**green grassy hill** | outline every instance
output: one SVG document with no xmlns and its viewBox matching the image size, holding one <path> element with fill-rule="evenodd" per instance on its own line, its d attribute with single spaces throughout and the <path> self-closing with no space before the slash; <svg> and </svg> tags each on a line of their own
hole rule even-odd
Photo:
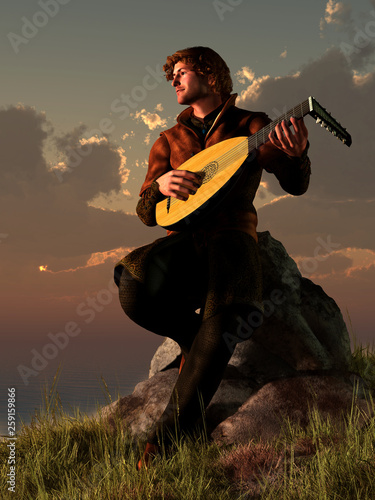
<svg viewBox="0 0 375 500">
<path fill-rule="evenodd" d="M 78 413 L 73 417 L 65 414 L 59 403 L 58 395 L 46 395 L 45 410 L 34 417 L 32 425 L 23 427 L 18 433 L 16 443 L 15 493 L 9 490 L 9 440 L 0 443 L 1 470 L 0 499 L 112 500 L 133 499 L 195 499 L 309 499 L 313 500 L 326 499 L 375 499 L 375 417 L 369 418 L 362 427 L 358 423 L 361 416 L 355 408 L 346 416 L 345 423 L 340 430 L 328 420 L 323 420 L 316 411 L 312 411 L 307 429 L 293 427 L 286 422 L 278 439 L 271 443 L 263 443 L 252 440 L 245 446 L 219 446 L 208 441 L 204 435 L 193 441 L 186 439 L 176 444 L 172 454 L 167 457 L 159 455 L 147 470 L 137 471 L 136 464 L 144 448 L 144 443 L 135 444 L 119 425 L 116 433 L 111 433 L 103 423 Z M 352 370 L 363 377 L 370 389 L 375 390 L 375 353 L 368 348 L 355 347 L 353 354 Z M 369 392 L 368 403 L 374 411 L 374 404 Z"/>
</svg>

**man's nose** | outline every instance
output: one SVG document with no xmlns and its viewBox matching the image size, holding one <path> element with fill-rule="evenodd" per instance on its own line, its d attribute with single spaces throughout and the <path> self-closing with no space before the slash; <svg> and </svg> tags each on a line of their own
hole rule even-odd
<svg viewBox="0 0 375 500">
<path fill-rule="evenodd" d="M 173 86 L 177 86 L 179 83 L 179 75 L 176 75 L 172 80 L 171 85 Z"/>
</svg>

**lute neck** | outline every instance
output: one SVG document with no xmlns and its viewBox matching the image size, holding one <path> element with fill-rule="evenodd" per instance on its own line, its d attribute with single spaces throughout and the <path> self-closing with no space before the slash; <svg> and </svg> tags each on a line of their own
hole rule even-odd
<svg viewBox="0 0 375 500">
<path fill-rule="evenodd" d="M 309 101 L 308 99 L 298 105 L 292 108 L 288 111 L 281 115 L 273 121 L 251 136 L 247 139 L 248 143 L 249 152 L 258 149 L 258 147 L 267 142 L 270 131 L 271 132 L 275 129 L 276 125 L 280 124 L 285 119 L 289 127 L 290 123 L 291 125 L 290 118 L 293 116 L 298 119 L 303 117 L 310 112 Z"/>
</svg>

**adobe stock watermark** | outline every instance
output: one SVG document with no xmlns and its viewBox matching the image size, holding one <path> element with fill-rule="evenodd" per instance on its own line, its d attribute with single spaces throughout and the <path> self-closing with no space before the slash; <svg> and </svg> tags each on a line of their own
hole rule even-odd
<svg viewBox="0 0 375 500">
<path fill-rule="evenodd" d="M 326 241 L 319 237 L 316 240 L 318 244 L 314 249 L 314 253 L 312 257 L 306 257 L 302 259 L 299 266 L 302 270 L 308 274 L 312 274 L 317 271 L 320 262 L 322 262 L 326 260 L 332 252 L 341 247 L 341 244 L 332 242 L 331 239 L 331 235 L 328 235 Z M 321 254 L 321 250 L 323 250 L 327 253 Z"/>
<path fill-rule="evenodd" d="M 76 321 L 67 321 L 63 329 L 56 333 L 49 332 L 47 335 L 49 342 L 45 343 L 42 348 L 38 350 L 34 348 L 31 351 L 32 358 L 28 367 L 22 364 L 18 365 L 17 370 L 25 386 L 29 385 L 29 381 L 30 377 L 35 377 L 45 370 L 51 361 L 55 359 L 68 345 L 71 339 L 80 335 L 83 329 Z M 115 294 L 118 294 L 118 289 L 112 277 L 107 287 L 102 289 L 97 292 L 96 297 L 89 297 L 78 305 L 75 310 L 77 317 L 84 318 L 84 323 L 89 324 L 94 320 L 97 314 L 103 311 L 105 307 L 111 303 Z"/>
<path fill-rule="evenodd" d="M 315 255 L 312 257 L 308 257 L 304 259 L 305 265 L 301 264 L 301 266 L 305 272 L 307 272 L 311 274 L 317 270 L 320 262 L 322 262 L 328 258 L 331 253 L 341 246 L 341 244 L 332 242 L 331 239 L 331 235 L 328 235 L 326 241 L 319 237 L 315 240 L 319 243 L 315 248 L 313 254 Z M 297 290 L 301 285 L 301 279 L 298 275 L 290 273 L 290 269 L 284 272 L 282 278 L 282 282 L 289 286 L 290 292 Z M 324 255 L 319 252 L 324 249 L 326 252 Z"/>
<path fill-rule="evenodd" d="M 262 326 L 264 320 L 272 316 L 274 313 L 277 307 L 284 303 L 288 296 L 279 288 L 272 289 L 272 291 L 268 299 L 263 300 L 258 310 L 255 309 L 248 314 L 247 318 L 244 318 L 239 315 L 237 318 L 237 326 L 236 333 L 224 332 L 223 337 L 227 346 L 229 351 L 233 354 L 237 343 L 247 340 L 251 337 L 255 330 Z"/>
<path fill-rule="evenodd" d="M 130 116 L 131 111 L 135 110 L 148 96 L 150 91 L 155 90 L 166 77 L 161 65 L 157 64 L 154 70 L 150 65 L 145 67 L 146 73 L 139 84 L 134 86 L 129 94 L 123 94 L 113 100 L 110 106 L 111 112 L 118 116 L 118 120 L 124 120 Z M 63 176 L 67 173 L 73 172 L 81 163 L 85 157 L 89 156 L 93 150 L 93 144 L 88 140 L 92 137 L 96 136 L 101 139 L 106 134 L 110 134 L 115 130 L 116 126 L 112 119 L 106 117 L 99 120 L 98 127 L 89 131 L 84 134 L 87 140 L 77 148 L 65 147 L 68 159 L 64 169 L 53 169 L 53 171 L 58 178 L 59 182 L 63 182 Z"/>
<path fill-rule="evenodd" d="M 375 10 L 371 10 L 370 14 L 374 19 L 370 19 L 365 25 L 362 29 L 358 29 L 354 35 L 352 43 L 341 42 L 340 47 L 342 52 L 345 56 L 348 63 L 351 64 L 351 56 L 354 54 L 358 54 L 371 43 L 375 39 Z"/>
<path fill-rule="evenodd" d="M 21 30 L 21 35 L 13 32 L 8 32 L 7 37 L 15 53 L 18 54 L 22 45 L 26 45 L 38 34 L 39 30 L 43 28 L 47 25 L 51 18 L 53 18 L 60 12 L 60 6 L 68 4 L 71 0 L 39 0 L 38 3 L 41 9 L 35 12 L 30 19 L 25 16 L 21 18 L 22 25 Z"/>
<path fill-rule="evenodd" d="M 281 117 L 282 116 L 284 116 L 287 121 L 287 114 L 288 110 L 286 105 L 284 103 L 283 110 L 281 111 L 275 107 L 272 110 L 272 114 L 269 118 L 273 121 Z"/>
<path fill-rule="evenodd" d="M 7 476 L 8 491 L 15 493 L 16 491 L 16 462 L 17 458 L 16 451 L 16 439 L 17 441 L 16 432 L 16 389 L 13 387 L 8 387 L 8 409 L 7 414 L 8 436 L 7 438 L 8 442 L 7 446 L 8 450 L 8 458 L 7 462 L 9 469 Z"/>
<path fill-rule="evenodd" d="M 228 0 L 224 1 L 220 0 L 214 0 L 212 4 L 221 22 L 222 21 L 224 20 L 224 15 L 228 12 L 233 12 L 234 8 L 242 4 L 244 0 Z"/>
</svg>

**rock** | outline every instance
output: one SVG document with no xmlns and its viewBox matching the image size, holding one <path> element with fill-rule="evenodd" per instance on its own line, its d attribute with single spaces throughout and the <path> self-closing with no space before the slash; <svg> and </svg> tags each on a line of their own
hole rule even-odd
<svg viewBox="0 0 375 500">
<path fill-rule="evenodd" d="M 339 427 L 343 422 L 343 415 L 349 414 L 353 403 L 361 412 L 356 425 L 362 424 L 374 413 L 366 399 L 353 398 L 354 387 L 348 380 L 326 375 L 302 375 L 292 378 L 286 378 L 267 383 L 259 389 L 252 385 L 251 381 L 228 378 L 228 370 L 206 410 L 206 422 L 208 434 L 219 444 L 246 444 L 253 438 L 269 441 L 278 437 L 285 420 L 289 419 L 290 423 L 306 427 L 309 420 L 309 415 L 313 408 L 317 409 L 323 418 L 329 417 Z M 168 402 L 178 376 L 178 369 L 174 368 L 158 373 L 149 379 L 137 384 L 133 393 L 122 398 L 101 410 L 101 417 L 112 429 L 116 429 L 115 420 L 119 418 L 135 438 L 145 440 L 149 431 L 162 414 Z"/>
<path fill-rule="evenodd" d="M 284 421 L 288 419 L 292 425 L 296 424 L 305 428 L 309 422 L 309 418 L 312 408 L 317 409 L 323 419 L 330 417 L 332 422 L 338 426 L 343 423 L 342 416 L 349 413 L 352 407 L 353 397 L 353 387 L 346 382 L 331 376 L 298 376 L 298 377 L 270 382 L 249 398 L 234 415 L 228 418 L 217 426 L 210 435 L 216 442 L 229 444 L 236 443 L 247 444 L 250 439 L 255 437 L 267 442 L 278 437 Z M 356 399 L 354 404 L 360 411 L 360 416 L 356 425 L 362 425 L 372 413 L 365 399 Z"/>
<path fill-rule="evenodd" d="M 161 416 L 168 402 L 179 373 L 177 369 L 172 369 L 167 371 L 158 373 L 152 378 L 137 384 L 132 394 L 124 397 L 101 409 L 100 418 L 107 422 L 112 429 L 116 427 L 115 419 L 119 418 L 130 431 L 133 436 L 137 436 L 141 439 L 145 439 L 147 432 L 152 426 L 155 421 Z"/>
<path fill-rule="evenodd" d="M 325 294 L 321 287 L 302 277 L 295 263 L 280 242 L 272 238 L 269 232 L 258 233 L 263 275 L 263 298 L 265 306 L 264 321 L 250 338 L 251 325 L 243 329 L 249 339 L 237 344 L 229 364 L 236 367 L 244 377 L 251 377 L 259 384 L 282 377 L 294 376 L 301 371 L 328 370 L 344 371 L 348 369 L 351 353 L 349 335 L 341 313 L 334 300 Z M 149 376 L 168 368 L 177 365 L 181 351 L 178 345 L 172 339 L 166 339 L 156 352 L 151 362 Z"/>
<path fill-rule="evenodd" d="M 259 245 L 262 265 L 264 286 L 263 297 L 265 304 L 265 321 L 254 333 L 250 339 L 237 345 L 230 363 L 238 368 L 244 376 L 254 376 L 259 384 L 282 377 L 294 376 L 302 371 L 329 370 L 344 372 L 348 369 L 351 356 L 349 335 L 341 313 L 334 300 L 327 295 L 320 286 L 316 285 L 308 279 L 302 277 L 293 259 L 289 256 L 281 243 L 271 237 L 269 232 L 259 233 Z"/>
<path fill-rule="evenodd" d="M 178 376 L 178 369 L 174 368 L 158 373 L 151 378 L 137 384 L 132 394 L 121 398 L 117 401 L 107 406 L 101 410 L 101 418 L 108 422 L 111 428 L 115 428 L 115 418 L 120 418 L 134 436 L 144 439 L 155 421 L 160 417 L 166 407 Z M 226 379 L 222 381 L 207 410 L 211 428 L 215 427 L 221 422 L 235 413 L 242 404 L 254 392 L 254 388 L 249 381 Z"/>
<path fill-rule="evenodd" d="M 157 373 L 172 367 L 176 366 L 181 357 L 181 350 L 178 344 L 174 340 L 167 337 L 163 342 L 161 346 L 157 349 L 151 361 L 149 373 L 149 378 L 153 377 Z"/>
<path fill-rule="evenodd" d="M 347 373 L 351 356 L 349 336 L 340 311 L 333 299 L 327 296 L 321 287 L 302 277 L 294 261 L 289 256 L 281 243 L 271 237 L 269 232 L 258 233 L 264 285 L 263 300 L 265 309 L 263 324 L 253 332 L 252 318 L 248 318 L 248 324 L 240 326 L 244 341 L 233 346 L 234 350 L 221 383 L 206 411 L 207 428 L 215 440 L 228 442 L 248 442 L 250 438 L 256 436 L 268 439 L 279 435 L 283 417 L 305 426 L 309 408 L 314 402 L 323 415 L 337 417 L 342 410 L 350 410 L 354 388 Z M 115 412 L 134 435 L 143 439 L 165 409 L 178 376 L 178 369 L 181 353 L 179 346 L 172 340 L 167 338 L 157 350 L 151 362 L 149 379 L 138 384 L 132 394 L 124 397 L 102 410 L 101 415 L 113 426 Z M 358 406 L 364 410 L 368 403 L 358 400 Z"/>
</svg>

